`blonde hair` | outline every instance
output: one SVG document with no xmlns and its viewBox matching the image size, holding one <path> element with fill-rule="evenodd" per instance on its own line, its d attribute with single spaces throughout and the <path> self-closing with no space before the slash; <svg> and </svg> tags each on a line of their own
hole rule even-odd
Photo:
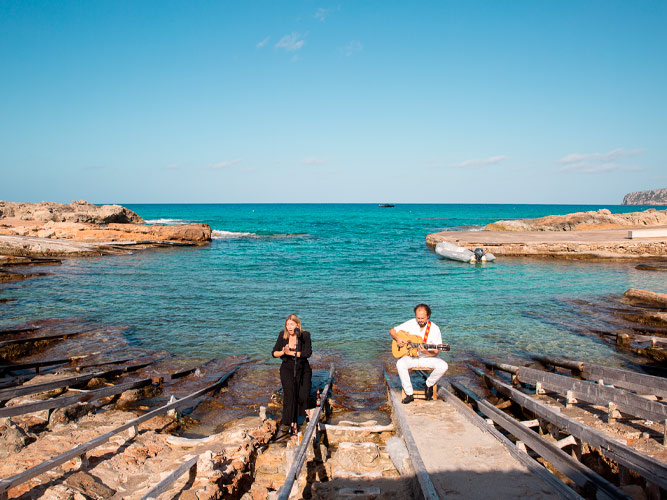
<svg viewBox="0 0 667 500">
<path fill-rule="evenodd" d="M 286 326 L 288 321 L 293 321 L 297 324 L 297 328 L 302 329 L 301 322 L 300 318 L 295 314 L 292 314 L 288 315 L 285 321 L 285 325 L 284 329 L 283 338 L 286 339 L 289 337 L 289 334 Z"/>
</svg>

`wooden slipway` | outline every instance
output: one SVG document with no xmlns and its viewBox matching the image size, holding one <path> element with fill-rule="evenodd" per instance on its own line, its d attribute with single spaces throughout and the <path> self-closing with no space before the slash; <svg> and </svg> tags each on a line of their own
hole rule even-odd
<svg viewBox="0 0 667 500">
<path fill-rule="evenodd" d="M 420 478 L 420 463 L 412 462 L 425 497 L 446 499 L 511 499 L 522 498 L 545 499 L 561 499 L 567 487 L 558 488 L 559 481 L 542 468 L 546 475 L 541 475 L 538 469 L 531 469 L 520 461 L 493 435 L 477 427 L 462 414 L 463 409 L 443 400 L 429 401 L 416 400 L 409 405 L 400 404 L 400 392 L 395 381 L 390 380 L 390 396 L 394 410 L 394 416 L 400 428 L 409 451 L 412 440 L 423 464 L 425 474 Z M 430 496 L 425 490 L 430 489 L 429 480 L 435 492 Z M 576 494 L 570 490 L 571 496 L 577 498 Z"/>
</svg>

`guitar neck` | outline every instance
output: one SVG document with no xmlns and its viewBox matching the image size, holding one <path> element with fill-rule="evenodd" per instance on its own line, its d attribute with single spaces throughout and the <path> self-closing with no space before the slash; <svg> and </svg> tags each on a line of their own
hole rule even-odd
<svg viewBox="0 0 667 500">
<path fill-rule="evenodd" d="M 416 343 L 408 342 L 407 345 L 412 348 L 418 347 L 420 346 L 427 350 L 430 349 L 445 349 L 449 346 L 446 344 L 432 344 Z"/>
</svg>

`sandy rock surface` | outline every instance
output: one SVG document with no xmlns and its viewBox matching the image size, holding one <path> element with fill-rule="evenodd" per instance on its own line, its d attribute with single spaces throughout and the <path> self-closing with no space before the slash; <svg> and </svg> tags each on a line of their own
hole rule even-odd
<svg viewBox="0 0 667 500">
<path fill-rule="evenodd" d="M 74 201 L 70 204 L 63 204 L 52 202 L 31 203 L 11 202 L 0 201 L 0 218 L 26 220 L 42 222 L 78 222 L 99 224 L 118 223 L 135 223 L 140 224 L 144 223 L 143 219 L 133 211 L 119 205 L 105 205 L 99 206 L 83 201 Z"/>
<path fill-rule="evenodd" d="M 594 229 L 613 229 L 634 227 L 641 228 L 667 225 L 667 210 L 660 210 L 650 209 L 645 211 L 622 214 L 613 214 L 607 209 L 602 209 L 597 211 L 579 212 L 563 215 L 554 215 L 534 219 L 502 220 L 487 225 L 484 230 L 491 231 L 586 231 Z"/>
<path fill-rule="evenodd" d="M 15 256 L 50 257 L 59 256 L 90 256 L 127 252 L 127 245 L 134 245 L 134 249 L 167 245 L 201 245 L 211 241 L 211 228 L 206 224 L 161 225 L 147 225 L 137 213 L 118 205 L 97 206 L 81 200 L 68 205 L 46 202 L 34 204 L 4 202 L 0 201 L 0 254 Z"/>
</svg>

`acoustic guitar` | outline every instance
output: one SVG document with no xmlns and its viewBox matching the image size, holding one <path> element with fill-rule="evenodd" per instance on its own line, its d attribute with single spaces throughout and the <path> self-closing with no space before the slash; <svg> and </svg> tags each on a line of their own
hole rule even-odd
<svg viewBox="0 0 667 500">
<path fill-rule="evenodd" d="M 414 357 L 418 356 L 418 346 L 422 346 L 424 349 L 431 350 L 449 351 L 451 347 L 447 344 L 430 344 L 424 343 L 422 337 L 408 334 L 410 333 L 403 331 L 399 331 L 395 334 L 403 341 L 407 344 L 400 348 L 396 340 L 392 340 L 392 353 L 395 358 L 401 358 L 407 355 Z"/>
</svg>

